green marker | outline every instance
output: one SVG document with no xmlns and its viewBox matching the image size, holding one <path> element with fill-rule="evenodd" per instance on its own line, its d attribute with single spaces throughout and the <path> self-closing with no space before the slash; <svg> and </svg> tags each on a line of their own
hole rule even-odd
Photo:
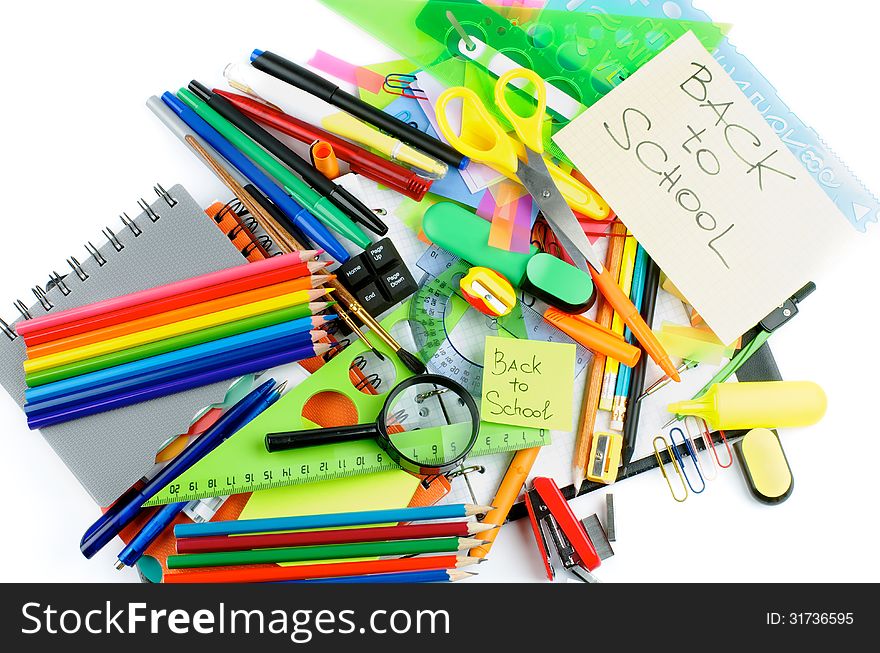
<svg viewBox="0 0 880 653">
<path fill-rule="evenodd" d="M 328 227 L 363 248 L 368 247 L 372 241 L 357 225 L 328 199 L 317 192 L 213 109 L 187 89 L 181 88 L 177 94 L 178 98 L 215 129 L 235 147 L 251 159 L 279 182 L 286 191 L 323 223 Z"/>
</svg>

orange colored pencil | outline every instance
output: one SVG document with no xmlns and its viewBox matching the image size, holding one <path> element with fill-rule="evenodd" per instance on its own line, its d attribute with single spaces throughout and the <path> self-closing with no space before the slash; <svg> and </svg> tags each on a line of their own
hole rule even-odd
<svg viewBox="0 0 880 653">
<path fill-rule="evenodd" d="M 298 291 L 314 289 L 332 279 L 332 275 L 314 275 L 301 277 L 288 281 L 188 306 L 60 339 L 27 348 L 28 358 L 35 358 L 161 326 L 251 303 Z M 321 270 L 326 265 L 321 262 L 311 262 L 307 264 L 310 272 Z"/>
<path fill-rule="evenodd" d="M 284 567 L 274 565 L 270 566 L 239 568 L 220 568 L 211 570 L 178 574 L 166 574 L 163 582 L 177 584 L 202 583 L 230 583 L 271 582 L 347 576 L 359 576 L 371 574 L 410 571 L 455 569 L 475 564 L 480 560 L 466 556 L 452 555 L 439 555 L 422 557 L 389 559 L 382 560 L 303 565 Z"/>
</svg>

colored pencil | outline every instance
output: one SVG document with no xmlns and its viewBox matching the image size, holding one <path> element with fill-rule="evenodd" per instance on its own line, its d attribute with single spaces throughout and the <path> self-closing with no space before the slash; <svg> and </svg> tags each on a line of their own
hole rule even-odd
<svg viewBox="0 0 880 653">
<path fill-rule="evenodd" d="M 303 304 L 202 330 L 91 358 L 42 371 L 26 374 L 26 382 L 29 387 L 34 387 L 112 367 L 215 340 L 273 325 L 302 319 L 309 320 L 313 329 L 319 328 L 337 316 L 316 314 L 332 306 L 333 302 L 315 302 L 307 304 Z"/>
<path fill-rule="evenodd" d="M 132 334 L 237 307 L 299 291 L 315 289 L 331 279 L 333 275 L 315 275 L 301 277 L 280 283 L 267 286 L 164 312 L 55 340 L 27 348 L 28 358 L 36 358 Z M 324 265 L 312 262 L 306 265 Z"/>
<path fill-rule="evenodd" d="M 250 317 L 314 301 L 328 294 L 328 289 L 316 289 L 296 292 L 202 316 L 128 335 L 68 350 L 54 354 L 26 360 L 24 364 L 25 372 L 34 372 L 157 341 Z"/>
<path fill-rule="evenodd" d="M 344 584 L 348 583 L 369 584 L 422 583 L 445 582 L 453 582 L 473 577 L 476 573 L 456 570 L 427 570 L 423 571 L 417 571 L 381 574 L 372 574 L 361 576 L 349 576 L 286 581 L 281 582 L 296 584 Z"/>
<path fill-rule="evenodd" d="M 618 373 L 611 414 L 610 426 L 613 430 L 622 431 L 627 407 L 627 398 L 632 377 L 632 368 L 621 365 Z M 639 311 L 642 307 L 645 287 L 645 281 L 647 266 L 647 253 L 639 244 L 638 248 L 633 278 L 631 297 L 633 304 Z M 627 343 L 635 344 L 635 339 L 628 326 L 623 333 Z"/>
<path fill-rule="evenodd" d="M 191 359 L 168 365 L 158 365 L 138 373 L 124 374 L 99 384 L 83 383 L 71 391 L 48 393 L 55 389 L 50 385 L 35 389 L 47 393 L 35 399 L 28 399 L 23 409 L 28 416 L 57 409 L 62 406 L 71 406 L 92 401 L 102 397 L 108 397 L 139 388 L 144 388 L 214 370 L 236 363 L 297 347 L 306 347 L 326 337 L 328 332 L 319 330 L 302 332 L 257 342 L 247 346 L 241 346 L 230 349 L 224 348 L 218 353 L 203 354 Z M 68 381 L 79 381 L 78 377 Z"/>
<path fill-rule="evenodd" d="M 281 283 L 312 274 L 323 269 L 328 263 L 310 260 L 306 262 L 269 270 L 258 274 L 233 280 L 227 283 L 207 287 L 191 292 L 116 310 L 62 325 L 41 330 L 25 336 L 24 341 L 29 347 L 110 326 L 128 322 L 148 316 L 175 310 L 187 306 L 199 304 L 220 298 Z M 318 254 L 313 250 L 306 254 Z"/>
<path fill-rule="evenodd" d="M 630 299 L 638 244 L 629 231 L 627 231 L 621 265 L 618 277 L 618 286 L 626 297 Z M 620 365 L 617 359 L 606 356 L 604 364 L 604 373 L 599 405 L 600 410 L 610 411 L 612 408 L 617 376 Z M 619 313 L 615 312 L 612 319 L 611 330 L 620 337 L 622 337 L 626 326 L 623 319 Z"/>
<path fill-rule="evenodd" d="M 479 539 L 450 537 L 444 538 L 371 542 L 264 549 L 174 555 L 168 556 L 166 563 L 169 569 L 195 568 L 258 564 L 338 560 L 345 559 L 441 553 L 448 553 L 469 549 L 484 543 Z"/>
<path fill-rule="evenodd" d="M 307 546 L 442 537 L 466 537 L 481 533 L 495 526 L 477 522 L 439 522 L 435 523 L 315 531 L 235 536 L 221 536 L 178 539 L 176 545 L 177 553 L 181 554 L 252 550 L 257 549 L 302 546 Z"/>
<path fill-rule="evenodd" d="M 441 505 L 380 510 L 256 519 L 210 522 L 175 525 L 174 535 L 179 538 L 247 534 L 353 526 L 444 519 L 454 519 L 467 517 L 488 512 L 493 507 L 468 504 Z"/>
<path fill-rule="evenodd" d="M 82 390 L 100 387 L 160 370 L 173 368 L 212 356 L 222 361 L 223 356 L 242 350 L 252 351 L 250 348 L 281 339 L 296 336 L 303 345 L 318 340 L 317 334 L 326 334 L 324 330 L 313 330 L 311 317 L 300 319 L 244 333 L 116 366 L 33 388 L 25 389 L 25 399 L 27 403 L 36 403 L 57 397 L 69 395 Z"/>
<path fill-rule="evenodd" d="M 370 574 L 433 570 L 458 569 L 479 563 L 479 560 L 467 556 L 447 555 L 350 562 L 338 562 L 323 564 L 302 565 L 289 567 L 270 566 L 233 569 L 213 569 L 182 574 L 168 574 L 163 578 L 166 584 L 267 582 L 350 576 L 360 576 Z"/>
<path fill-rule="evenodd" d="M 209 287 L 217 286 L 272 270 L 299 264 L 313 258 L 314 251 L 293 253 L 218 271 L 153 288 L 34 318 L 16 325 L 17 332 L 23 336 L 57 326 L 79 321 L 114 311 L 152 302 L 175 296 L 181 296 Z"/>
<path fill-rule="evenodd" d="M 605 356 L 595 351 L 587 375 L 587 380 L 580 415 L 572 466 L 572 475 L 576 489 L 580 488 L 586 476 L 586 468 L 593 438 L 593 431 L 598 410 L 604 372 Z M 619 274 L 625 240 L 626 228 L 622 223 L 616 223 L 612 226 L 611 234 L 618 237 L 611 237 L 606 257 L 606 268 L 613 274 Z M 610 303 L 599 296 L 596 321 L 599 325 L 607 328 L 611 326 L 614 311 Z"/>
<path fill-rule="evenodd" d="M 325 353 L 330 349 L 331 345 L 320 343 L 306 348 L 297 348 L 253 359 L 217 370 L 154 386 L 140 389 L 118 396 L 102 399 L 92 403 L 60 411 L 33 419 L 28 418 L 28 424 L 31 429 L 37 429 L 149 400 L 217 382 L 260 371 Z"/>
</svg>

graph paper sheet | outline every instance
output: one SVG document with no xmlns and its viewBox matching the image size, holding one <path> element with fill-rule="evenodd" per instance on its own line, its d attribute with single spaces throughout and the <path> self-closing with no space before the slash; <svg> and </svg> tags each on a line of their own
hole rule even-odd
<svg viewBox="0 0 880 653">
<path fill-rule="evenodd" d="M 648 252 L 724 343 L 732 343 L 816 275 L 818 265 L 849 235 L 845 219 L 801 162 L 793 155 L 757 109 L 690 31 L 559 132 L 553 139 L 607 201 Z"/>
</svg>

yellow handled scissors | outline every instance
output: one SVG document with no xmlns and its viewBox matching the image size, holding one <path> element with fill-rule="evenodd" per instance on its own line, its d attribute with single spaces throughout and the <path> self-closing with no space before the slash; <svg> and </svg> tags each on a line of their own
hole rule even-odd
<svg viewBox="0 0 880 653">
<path fill-rule="evenodd" d="M 566 194 L 567 182 L 577 182 L 560 170 L 558 176 L 543 158 L 542 124 L 545 118 L 546 88 L 544 81 L 530 69 L 512 69 L 498 78 L 495 88 L 494 99 L 499 110 L 509 120 L 524 149 L 508 136 L 475 93 L 469 89 L 460 87 L 449 89 L 438 98 L 437 109 L 438 124 L 451 145 L 473 160 L 486 163 L 511 178 L 519 181 L 531 195 L 561 244 L 577 267 L 590 274 L 596 286 L 647 352 L 671 379 L 679 381 L 680 377 L 668 354 L 610 272 L 588 239 L 572 211 Z M 486 139 L 486 147 L 481 147 L 453 133 L 446 117 L 447 102 L 458 98 L 480 115 L 483 129 L 479 135 Z M 507 100 L 507 87 L 515 80 L 525 80 L 534 85 L 537 108 L 531 116 L 521 116 L 511 108 Z M 590 212 L 583 211 L 592 217 L 608 217 L 609 207 L 597 194 L 590 192 L 593 202 Z"/>
<path fill-rule="evenodd" d="M 436 107 L 438 126 L 450 145 L 474 161 L 486 164 L 513 180 L 522 182 L 518 173 L 523 160 L 540 159 L 544 151 L 542 129 L 546 116 L 546 85 L 542 78 L 532 71 L 524 68 L 512 69 L 498 78 L 495 88 L 495 101 L 500 111 L 511 123 L 520 142 L 510 137 L 491 114 L 474 91 L 465 87 L 455 87 L 445 90 L 438 99 Z M 598 220 L 608 219 L 610 213 L 610 207 L 599 195 L 579 182 L 552 163 L 546 163 L 546 170 L 570 207 L 591 218 Z M 472 109 L 481 121 L 481 131 L 475 135 L 473 141 L 455 132 L 448 120 L 447 109 L 450 102 L 461 99 L 463 110 Z M 512 86 L 522 86 L 521 79 L 534 85 L 537 104 L 535 111 L 531 116 L 523 117 L 510 107 L 507 97 L 507 86 L 513 82 Z M 473 142 L 479 137 L 483 139 L 484 143 Z"/>
</svg>

